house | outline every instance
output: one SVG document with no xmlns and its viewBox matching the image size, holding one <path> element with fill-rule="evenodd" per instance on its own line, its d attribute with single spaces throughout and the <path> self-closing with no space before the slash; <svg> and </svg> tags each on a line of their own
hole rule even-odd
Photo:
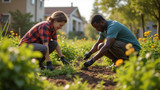
<svg viewBox="0 0 160 90">
<path fill-rule="evenodd" d="M 31 19 L 31 21 L 40 21 L 44 20 L 44 0 L 1 0 L 0 3 L 0 20 L 1 24 L 4 24 L 7 20 L 9 17 L 9 24 L 12 22 L 11 17 L 12 19 L 11 13 L 10 15 L 9 11 L 15 12 L 14 11 L 18 10 L 22 12 L 23 14 L 27 13 L 31 13 L 33 16 Z"/>
<path fill-rule="evenodd" d="M 68 35 L 69 33 L 70 32 L 75 31 L 79 31 L 84 32 L 84 23 L 79 11 L 77 7 L 70 6 L 72 7 L 45 7 L 45 18 L 46 18 L 52 14 L 53 12 L 57 11 L 61 11 L 65 12 L 68 16 L 69 20 L 68 21 L 65 25 L 66 26 L 63 26 L 62 30 L 64 30 Z"/>
</svg>

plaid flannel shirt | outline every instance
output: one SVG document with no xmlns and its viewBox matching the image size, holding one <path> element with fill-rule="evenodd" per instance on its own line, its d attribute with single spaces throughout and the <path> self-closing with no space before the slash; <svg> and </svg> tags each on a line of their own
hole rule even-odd
<svg viewBox="0 0 160 90">
<path fill-rule="evenodd" d="M 19 43 L 19 47 L 22 43 L 27 43 L 28 44 L 33 43 L 37 43 L 42 44 L 48 42 L 49 44 L 49 41 L 53 39 L 53 40 L 57 40 L 56 30 L 54 30 L 53 26 L 50 22 L 46 21 L 42 21 L 44 22 L 41 22 L 32 27 L 28 32 L 24 35 Z"/>
</svg>

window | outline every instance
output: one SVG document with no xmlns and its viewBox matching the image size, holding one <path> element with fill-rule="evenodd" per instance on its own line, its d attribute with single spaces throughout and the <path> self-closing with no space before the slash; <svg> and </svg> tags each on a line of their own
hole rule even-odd
<svg viewBox="0 0 160 90">
<path fill-rule="evenodd" d="M 151 27 L 147 27 L 147 30 L 151 29 L 149 28 Z"/>
<path fill-rule="evenodd" d="M 1 16 L 0 21 L 1 23 L 0 24 L 2 25 L 2 29 L 3 29 L 5 25 L 9 25 L 11 22 L 11 15 L 8 13 L 2 13 Z M 7 22 L 7 20 L 8 20 L 8 21 Z M 5 28 L 5 30 L 6 30 L 6 29 Z"/>
<path fill-rule="evenodd" d="M 6 23 L 8 19 L 9 24 L 11 21 L 10 22 L 11 18 L 11 17 L 9 13 L 2 13 L 1 16 L 1 23 Z"/>
<path fill-rule="evenodd" d="M 35 0 L 31 0 L 31 4 L 35 5 L 33 4 L 35 4 Z"/>
<path fill-rule="evenodd" d="M 2 3 L 11 3 L 11 0 L 2 0 Z"/>
<path fill-rule="evenodd" d="M 43 0 L 40 0 L 40 8 L 44 7 L 43 6 Z"/>
</svg>

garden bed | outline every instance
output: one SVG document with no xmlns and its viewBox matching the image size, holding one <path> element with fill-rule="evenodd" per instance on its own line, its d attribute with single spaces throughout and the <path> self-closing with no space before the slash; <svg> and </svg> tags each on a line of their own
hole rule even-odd
<svg viewBox="0 0 160 90">
<path fill-rule="evenodd" d="M 69 83 L 73 83 L 74 82 L 73 78 L 76 76 L 79 76 L 77 77 L 82 78 L 82 82 L 83 82 L 87 81 L 89 85 L 89 87 L 93 88 L 92 89 L 96 87 L 96 85 L 98 85 L 103 79 L 104 83 L 103 86 L 104 90 L 114 90 L 116 83 L 117 82 L 113 82 L 113 79 L 108 77 L 109 78 L 101 77 L 98 75 L 108 76 L 112 76 L 116 73 L 114 72 L 110 69 L 106 69 L 106 67 L 102 66 L 104 67 L 96 66 L 91 66 L 93 67 L 89 67 L 88 70 L 80 70 L 82 71 L 78 72 L 77 73 L 72 75 L 72 78 L 67 78 L 66 75 L 62 75 L 56 76 L 53 78 L 49 78 L 47 79 L 51 82 L 54 82 L 57 86 L 61 85 L 59 86 L 65 86 L 69 81 Z M 54 66 L 54 68 L 59 68 L 59 66 Z"/>
</svg>

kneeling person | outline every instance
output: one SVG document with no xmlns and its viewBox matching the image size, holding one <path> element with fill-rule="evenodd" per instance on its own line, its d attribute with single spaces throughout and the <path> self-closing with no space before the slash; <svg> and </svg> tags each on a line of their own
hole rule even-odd
<svg viewBox="0 0 160 90">
<path fill-rule="evenodd" d="M 43 57 L 38 59 L 39 61 L 39 65 L 41 69 L 44 69 L 45 68 L 42 63 L 43 63 L 45 59 L 47 62 L 47 69 L 52 70 L 53 70 L 52 64 L 50 59 L 49 54 L 53 52 L 55 50 L 56 50 L 58 54 L 61 59 L 61 61 L 65 64 L 70 64 L 65 59 L 60 49 L 60 47 L 57 41 L 57 30 L 61 29 L 63 25 L 64 26 L 65 25 L 67 21 L 67 17 L 65 13 L 61 11 L 56 11 L 58 12 L 54 12 L 50 17 L 48 17 L 47 21 L 43 21 L 33 26 L 22 38 L 19 44 L 19 46 L 24 43 L 27 43 L 27 45 L 33 45 L 34 47 L 34 51 L 40 51 L 43 55 Z"/>
<path fill-rule="evenodd" d="M 94 15 L 91 21 L 92 26 L 98 31 L 100 32 L 99 37 L 96 43 L 88 53 L 84 55 L 85 59 L 84 57 L 85 60 L 89 58 L 91 55 L 97 51 L 99 52 L 88 61 L 87 60 L 84 64 L 85 67 L 89 67 L 91 65 L 97 60 L 103 56 L 105 55 L 106 56 L 111 59 L 114 64 L 119 59 L 128 60 L 128 58 L 125 54 L 126 49 L 125 48 L 126 44 L 130 43 L 132 44 L 135 51 L 139 52 L 141 48 L 139 43 L 135 36 L 134 35 L 127 27 L 116 21 L 110 20 L 106 20 L 100 15 Z M 105 38 L 106 40 L 104 43 Z"/>
</svg>

